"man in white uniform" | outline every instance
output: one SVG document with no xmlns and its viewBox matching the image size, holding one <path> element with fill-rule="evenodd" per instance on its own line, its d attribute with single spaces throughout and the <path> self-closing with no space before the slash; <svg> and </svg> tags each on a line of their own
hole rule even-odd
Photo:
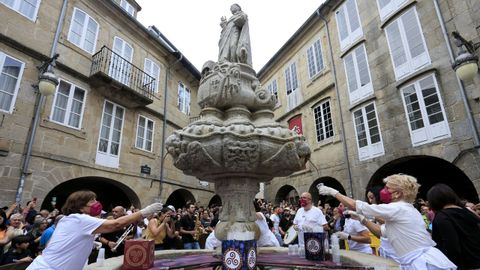
<svg viewBox="0 0 480 270">
<path fill-rule="evenodd" d="M 321 210 L 316 207 L 312 204 L 312 197 L 310 193 L 306 192 L 301 194 L 300 201 L 301 208 L 297 211 L 293 222 L 295 230 L 299 231 L 298 232 L 298 242 L 299 246 L 304 246 L 304 237 L 303 232 L 308 231 L 323 232 L 324 228 L 326 229 L 328 225 L 324 215 Z"/>
<path fill-rule="evenodd" d="M 345 220 L 344 228 L 343 231 L 337 233 L 339 239 L 348 240 L 349 250 L 356 251 L 369 254 L 372 254 L 372 250 L 370 246 L 371 240 L 369 233 L 368 228 L 363 225 L 357 220 L 347 217 Z"/>
<path fill-rule="evenodd" d="M 280 215 L 282 214 L 283 210 L 282 208 L 278 206 L 274 206 L 273 211 L 273 213 L 270 217 L 270 219 L 273 223 L 274 230 L 273 232 L 279 243 L 282 247 L 283 243 L 282 236 L 279 229 L 280 219 Z"/>
</svg>

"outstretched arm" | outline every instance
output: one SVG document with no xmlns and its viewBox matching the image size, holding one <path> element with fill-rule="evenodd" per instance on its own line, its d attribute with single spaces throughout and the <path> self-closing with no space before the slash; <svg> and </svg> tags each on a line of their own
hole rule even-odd
<svg viewBox="0 0 480 270">
<path fill-rule="evenodd" d="M 324 195 L 331 196 L 335 198 L 341 202 L 347 207 L 352 210 L 356 210 L 355 201 L 355 200 L 344 195 L 339 193 L 339 191 L 333 188 L 319 184 L 317 187 L 319 191 L 319 194 Z"/>
</svg>

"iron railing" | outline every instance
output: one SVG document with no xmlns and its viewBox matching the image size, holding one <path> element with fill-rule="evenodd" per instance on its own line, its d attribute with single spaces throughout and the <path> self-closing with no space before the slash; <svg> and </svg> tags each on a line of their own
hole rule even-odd
<svg viewBox="0 0 480 270">
<path fill-rule="evenodd" d="M 146 73 L 141 69 L 137 67 L 124 58 L 104 45 L 92 58 L 93 58 L 90 75 L 91 76 L 98 74 L 103 74 L 115 80 L 131 89 L 137 93 L 144 96 L 149 99 L 153 99 L 153 95 L 156 85 L 155 79 Z"/>
</svg>

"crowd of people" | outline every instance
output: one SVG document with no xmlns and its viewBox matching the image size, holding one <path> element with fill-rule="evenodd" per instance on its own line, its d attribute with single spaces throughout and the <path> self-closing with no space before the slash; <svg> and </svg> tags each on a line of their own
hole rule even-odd
<svg viewBox="0 0 480 270">
<path fill-rule="evenodd" d="M 385 178 L 385 186 L 372 187 L 368 189 L 366 201 L 356 200 L 341 194 L 335 189 L 319 185 L 319 194 L 328 196 L 329 201 L 315 205 L 309 192 L 301 193 L 298 203 L 283 201 L 276 205 L 261 199 L 255 200 L 256 222 L 262 234 L 257 241 L 257 246 L 285 246 L 296 243 L 303 245 L 303 232 L 325 232 L 329 235 L 335 234 L 344 243 L 342 247 L 355 251 L 387 257 L 413 269 L 425 269 L 417 266 L 427 264 L 438 269 L 474 269 L 480 267 L 480 204 L 475 205 L 460 199 L 451 188 L 443 184 L 432 186 L 425 199 L 417 199 L 418 185 L 413 177 L 399 174 Z M 87 262 L 94 262 L 99 249 L 104 248 L 106 258 L 123 255 L 125 239 L 147 239 L 155 241 L 155 250 L 178 249 L 214 249 L 222 245 L 215 236 L 214 232 L 222 206 L 203 207 L 189 201 L 182 209 L 156 203 L 140 210 L 132 207 L 115 206 L 108 212 L 103 211 L 101 203 L 97 201 L 95 193 L 88 191 L 78 191 L 70 195 L 62 209 L 49 211 L 45 209 L 38 210 L 36 199 L 31 200 L 23 210 L 13 204 L 0 210 L 0 265 L 23 262 L 31 264 L 28 269 L 43 269 L 53 264 L 58 269 L 81 269 Z M 376 238 L 380 243 L 378 249 L 374 244 Z"/>
</svg>

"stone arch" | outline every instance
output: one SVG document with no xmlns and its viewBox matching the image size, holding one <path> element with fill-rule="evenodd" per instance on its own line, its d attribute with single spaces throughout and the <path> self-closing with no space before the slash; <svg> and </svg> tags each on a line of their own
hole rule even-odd
<svg viewBox="0 0 480 270">
<path fill-rule="evenodd" d="M 336 206 L 340 203 L 338 201 L 330 196 L 327 196 L 319 195 L 317 186 L 320 182 L 327 186 L 334 188 L 340 192 L 342 194 L 346 195 L 346 192 L 342 184 L 337 180 L 335 178 L 326 176 L 327 177 L 322 177 L 315 180 L 310 186 L 308 191 L 312 196 L 312 200 L 314 205 L 318 205 L 318 201 L 321 200 L 322 206 L 324 203 L 328 203 L 332 206 Z"/>
<path fill-rule="evenodd" d="M 97 194 L 97 199 L 103 204 L 103 208 L 107 211 L 118 205 L 128 208 L 133 205 L 136 209 L 141 207 L 139 198 L 135 192 L 128 186 L 120 182 L 108 178 L 92 176 L 87 177 L 81 177 L 68 180 L 57 185 L 50 191 L 46 195 L 41 207 L 47 209 L 52 209 L 54 198 L 56 202 L 55 207 L 59 209 L 61 208 L 69 195 L 75 191 L 84 190 L 91 190 Z"/>
<path fill-rule="evenodd" d="M 208 207 L 210 207 L 214 205 L 216 206 L 220 206 L 222 205 L 222 201 L 220 196 L 216 194 L 210 199 L 210 200 L 208 204 Z"/>
<path fill-rule="evenodd" d="M 275 198 L 275 204 L 278 204 L 284 200 L 285 200 L 290 203 L 295 205 L 298 203 L 299 197 L 298 191 L 292 186 L 290 185 L 283 185 L 277 192 Z"/>
<path fill-rule="evenodd" d="M 171 193 L 170 195 L 166 201 L 165 205 L 173 205 L 176 209 L 181 208 L 185 206 L 187 202 L 190 202 L 195 203 L 196 201 L 192 193 L 186 189 L 178 189 Z"/>
<path fill-rule="evenodd" d="M 418 197 L 425 198 L 428 191 L 432 186 L 438 183 L 443 183 L 449 186 L 462 198 L 470 201 L 476 203 L 479 201 L 477 192 L 471 180 L 463 171 L 453 164 L 441 158 L 423 155 L 416 155 L 399 158 L 388 163 L 379 168 L 372 176 L 367 186 L 367 188 L 377 185 L 383 185 L 383 179 L 391 174 L 400 173 L 408 174 L 416 177 L 420 185 Z"/>
</svg>

